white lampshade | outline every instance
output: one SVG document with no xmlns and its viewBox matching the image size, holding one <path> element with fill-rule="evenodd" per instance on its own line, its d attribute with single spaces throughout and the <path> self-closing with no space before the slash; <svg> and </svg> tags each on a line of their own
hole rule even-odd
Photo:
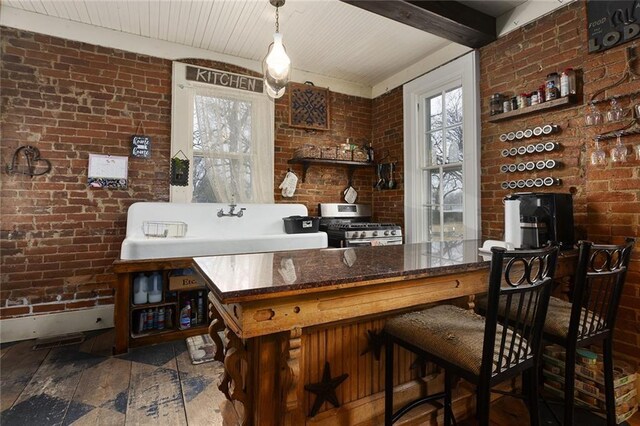
<svg viewBox="0 0 640 426">
<path fill-rule="evenodd" d="M 264 81 L 267 88 L 267 93 L 273 98 L 272 93 L 269 93 L 269 89 L 280 97 L 284 92 L 283 90 L 289 81 L 291 65 L 291 61 L 286 52 L 282 42 L 282 35 L 276 32 L 274 35 L 274 41 L 270 46 L 269 51 L 263 62 Z"/>
<path fill-rule="evenodd" d="M 268 73 L 275 79 L 280 80 L 288 79 L 289 77 L 291 62 L 286 52 L 282 42 L 282 34 L 278 33 L 274 33 L 274 38 L 273 47 L 265 59 Z"/>
</svg>

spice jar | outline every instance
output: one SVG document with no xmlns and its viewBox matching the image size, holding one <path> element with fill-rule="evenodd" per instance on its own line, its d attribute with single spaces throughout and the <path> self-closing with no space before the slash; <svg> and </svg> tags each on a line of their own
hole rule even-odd
<svg viewBox="0 0 640 426">
<path fill-rule="evenodd" d="M 511 111 L 511 106 L 512 108 L 511 101 L 507 99 L 508 100 L 503 101 L 503 112 L 507 112 Z"/>
<path fill-rule="evenodd" d="M 538 90 L 538 97 L 539 103 L 542 103 L 546 101 L 545 92 L 545 86 L 543 85 L 541 85 Z"/>
<path fill-rule="evenodd" d="M 555 72 L 547 75 L 546 86 L 546 100 L 554 100 L 560 98 L 559 81 L 559 75 Z"/>
<path fill-rule="evenodd" d="M 511 98 L 511 109 L 513 110 L 517 110 L 518 108 L 518 101 L 516 96 L 515 96 Z"/>
<path fill-rule="evenodd" d="M 526 93 L 522 93 L 517 96 L 518 109 L 521 109 L 526 107 L 527 106 L 526 101 Z"/>
<path fill-rule="evenodd" d="M 501 94 L 497 93 L 490 96 L 490 114 L 491 116 L 503 113 L 503 98 Z"/>
<path fill-rule="evenodd" d="M 533 91 L 531 95 L 531 105 L 534 105 L 539 104 L 539 96 L 538 91 Z"/>
</svg>

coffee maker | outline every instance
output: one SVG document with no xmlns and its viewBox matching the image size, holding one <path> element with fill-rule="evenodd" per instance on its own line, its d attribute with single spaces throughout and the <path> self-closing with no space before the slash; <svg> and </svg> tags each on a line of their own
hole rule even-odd
<svg viewBox="0 0 640 426">
<path fill-rule="evenodd" d="M 533 249 L 542 247 L 549 241 L 556 241 L 560 246 L 561 250 L 571 249 L 575 244 L 573 217 L 572 195 L 561 193 L 516 193 L 505 197 L 505 241 L 512 244 L 514 248 Z"/>
</svg>

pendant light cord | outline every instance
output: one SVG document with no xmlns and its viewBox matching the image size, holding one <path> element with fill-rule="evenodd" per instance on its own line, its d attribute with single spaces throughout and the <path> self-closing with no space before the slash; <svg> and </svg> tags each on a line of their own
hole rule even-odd
<svg viewBox="0 0 640 426">
<path fill-rule="evenodd" d="M 275 14 L 276 18 L 275 23 L 276 29 L 276 33 L 279 33 L 279 7 L 276 6 L 276 10 Z"/>
</svg>

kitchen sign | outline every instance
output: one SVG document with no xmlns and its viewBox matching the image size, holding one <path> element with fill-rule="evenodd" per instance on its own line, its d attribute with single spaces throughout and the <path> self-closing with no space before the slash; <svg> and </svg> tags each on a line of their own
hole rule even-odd
<svg viewBox="0 0 640 426">
<path fill-rule="evenodd" d="M 589 53 L 600 52 L 640 37 L 640 1 L 636 0 L 611 0 L 607 1 L 595 0 L 587 0 L 588 35 L 589 39 L 588 44 L 588 49 Z"/>
<path fill-rule="evenodd" d="M 259 78 L 217 70 L 191 66 L 186 66 L 186 80 L 194 81 L 214 85 L 226 87 L 258 93 L 263 93 L 263 82 L 262 78 Z"/>
</svg>

